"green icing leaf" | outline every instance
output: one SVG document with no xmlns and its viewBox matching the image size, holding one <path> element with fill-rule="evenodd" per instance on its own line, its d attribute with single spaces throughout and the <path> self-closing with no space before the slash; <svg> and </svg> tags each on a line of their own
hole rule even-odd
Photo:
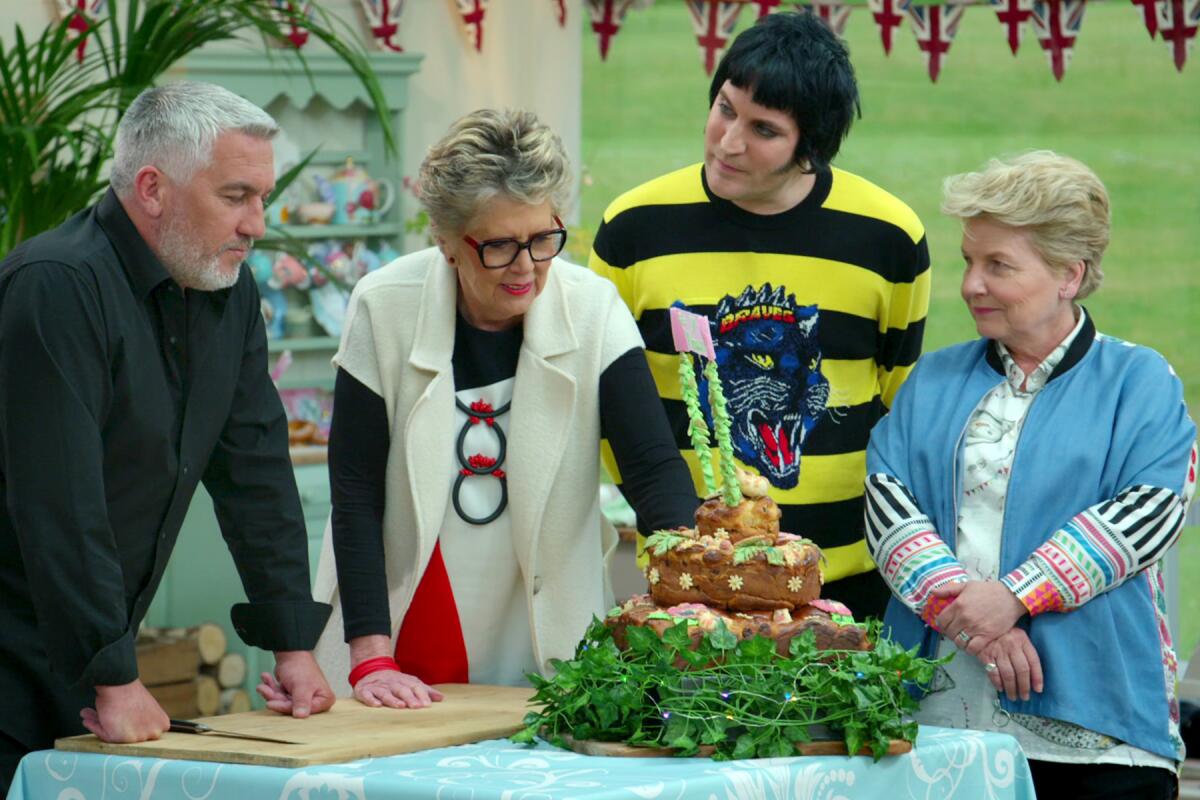
<svg viewBox="0 0 1200 800">
<path fill-rule="evenodd" d="M 662 556 L 671 551 L 686 545 L 694 544 L 696 540 L 689 536 L 685 536 L 673 531 L 664 530 L 655 532 L 646 539 L 645 548 L 652 551 L 655 556 Z"/>
</svg>

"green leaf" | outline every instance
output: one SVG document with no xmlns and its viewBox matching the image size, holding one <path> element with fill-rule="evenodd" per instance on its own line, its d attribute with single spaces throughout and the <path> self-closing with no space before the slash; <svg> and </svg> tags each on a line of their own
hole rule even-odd
<svg viewBox="0 0 1200 800">
<path fill-rule="evenodd" d="M 677 750 L 679 756 L 687 756 L 694 755 L 698 750 L 698 743 L 690 736 L 685 734 L 676 737 L 667 741 L 668 746 Z"/>
<path fill-rule="evenodd" d="M 626 637 L 630 650 L 637 652 L 652 652 L 660 647 L 660 641 L 658 636 L 650 629 L 638 626 L 628 626 L 625 631 Z"/>
<path fill-rule="evenodd" d="M 777 653 L 775 641 L 762 636 L 755 636 L 751 639 L 739 641 L 738 651 L 746 660 L 754 662 L 769 662 L 775 659 Z"/>
<path fill-rule="evenodd" d="M 518 744 L 533 744 L 536 738 L 537 730 L 536 726 L 531 726 L 523 729 L 512 735 L 509 740 L 513 743 Z"/>
<path fill-rule="evenodd" d="M 737 647 L 738 643 L 738 639 L 727 627 L 723 619 L 719 619 L 717 623 L 716 629 L 709 633 L 706 638 L 714 648 L 724 651 L 731 650 Z"/>
<path fill-rule="evenodd" d="M 745 759 L 755 757 L 757 750 L 757 744 L 753 735 L 749 733 L 739 735 L 732 753 L 732 758 L 737 759 Z"/>
<path fill-rule="evenodd" d="M 675 651 L 687 650 L 691 648 L 692 641 L 689 635 L 689 626 L 686 620 L 682 620 L 663 631 L 662 638 L 663 643 Z"/>
<path fill-rule="evenodd" d="M 862 747 L 864 742 L 864 730 L 861 724 L 850 723 L 844 729 L 844 739 L 847 749 L 849 755 L 856 755 Z"/>
</svg>

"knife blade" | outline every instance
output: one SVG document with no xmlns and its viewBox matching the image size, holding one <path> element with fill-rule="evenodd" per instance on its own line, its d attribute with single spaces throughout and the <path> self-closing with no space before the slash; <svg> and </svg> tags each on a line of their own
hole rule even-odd
<svg viewBox="0 0 1200 800">
<path fill-rule="evenodd" d="M 209 735 L 294 745 L 303 743 L 263 736 L 225 730 L 215 729 L 205 724 L 192 721 L 171 719 L 168 731 L 204 735 Z"/>
</svg>

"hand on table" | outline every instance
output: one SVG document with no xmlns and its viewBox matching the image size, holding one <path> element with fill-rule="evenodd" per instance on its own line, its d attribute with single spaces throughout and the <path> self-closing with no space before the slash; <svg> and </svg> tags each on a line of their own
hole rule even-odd
<svg viewBox="0 0 1200 800">
<path fill-rule="evenodd" d="M 985 646 L 978 657 L 984 665 L 989 679 L 998 692 L 1004 691 L 1010 700 L 1029 700 L 1031 691 L 1043 692 L 1044 680 L 1039 656 L 1027 634 L 1023 629 L 1015 627 Z M 988 665 L 995 665 L 995 669 L 988 669 Z"/>
<path fill-rule="evenodd" d="M 954 602 L 943 610 L 936 618 L 936 627 L 959 647 L 972 656 L 978 656 L 987 645 L 1012 629 L 1017 620 L 1026 612 L 1025 607 L 1005 585 L 997 581 L 972 580 L 965 582 L 946 584 L 934 590 L 931 595 L 935 597 L 954 597 Z"/>
<path fill-rule="evenodd" d="M 131 743 L 158 739 L 169 727 L 169 718 L 155 699 L 139 680 L 123 685 L 95 687 L 96 695 L 96 706 L 81 709 L 80 714 L 83 726 L 103 741 L 117 743 Z"/>
<path fill-rule="evenodd" d="M 265 672 L 261 674 L 262 681 L 256 689 L 264 699 L 269 709 L 298 718 L 304 718 L 313 713 L 321 713 L 332 707 L 335 698 L 332 690 L 310 651 L 284 651 L 275 653 L 276 661 L 275 676 Z"/>
<path fill-rule="evenodd" d="M 445 697 L 442 693 L 426 684 L 415 676 L 392 670 L 382 670 L 365 675 L 354 687 L 354 695 L 357 700 L 365 705 L 373 707 L 386 706 L 394 708 L 420 708 L 429 706 L 433 702 L 440 701 Z"/>
</svg>

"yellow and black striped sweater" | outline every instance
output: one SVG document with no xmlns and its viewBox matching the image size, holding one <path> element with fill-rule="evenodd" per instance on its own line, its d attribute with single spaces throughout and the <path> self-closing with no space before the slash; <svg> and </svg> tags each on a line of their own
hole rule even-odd
<svg viewBox="0 0 1200 800">
<path fill-rule="evenodd" d="M 827 555 L 827 583 L 875 569 L 864 543 L 863 508 L 866 445 L 871 428 L 883 414 L 920 353 L 929 294 L 929 259 L 922 222 L 904 203 L 860 177 L 835 168 L 818 173 L 812 192 L 800 205 L 777 215 L 755 215 L 711 194 L 699 163 L 660 177 L 625 193 L 609 206 L 595 238 L 589 266 L 614 282 L 639 324 L 651 369 L 681 450 L 701 492 L 702 482 L 689 438 L 667 312 L 674 303 L 710 317 L 721 378 L 733 420 L 733 441 L 738 461 L 769 478 L 783 514 L 782 529 L 814 539 Z M 604 448 L 606 466 L 620 483 L 610 452 Z"/>
</svg>

